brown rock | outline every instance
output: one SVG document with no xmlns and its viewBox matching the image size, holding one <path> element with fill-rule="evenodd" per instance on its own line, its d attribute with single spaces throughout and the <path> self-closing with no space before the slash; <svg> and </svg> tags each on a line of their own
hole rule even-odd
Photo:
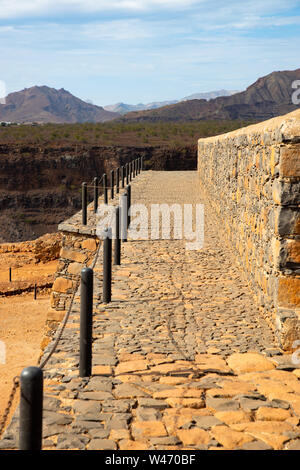
<svg viewBox="0 0 300 470">
<path fill-rule="evenodd" d="M 66 313 L 66 310 L 58 311 L 54 309 L 50 309 L 47 313 L 47 321 L 51 321 L 60 322 L 62 321 Z"/>
<path fill-rule="evenodd" d="M 117 385 L 116 387 L 113 391 L 115 398 L 120 399 L 132 398 L 139 397 L 147 397 L 148 395 L 142 390 L 138 387 L 130 383 L 123 383 L 125 384 Z"/>
<path fill-rule="evenodd" d="M 148 361 L 146 360 L 139 360 L 135 361 L 129 361 L 123 362 L 119 364 L 115 367 L 115 373 L 116 375 L 123 374 L 130 372 L 134 372 L 146 370 L 148 366 Z"/>
<path fill-rule="evenodd" d="M 245 443 L 253 441 L 253 437 L 250 436 L 244 433 L 233 430 L 226 426 L 216 426 L 212 428 L 211 433 L 214 438 L 226 449 L 231 450 L 240 447 Z"/>
<path fill-rule="evenodd" d="M 93 375 L 112 376 L 112 368 L 111 366 L 93 365 L 92 371 Z"/>
<path fill-rule="evenodd" d="M 128 430 L 124 429 L 112 429 L 109 436 L 109 439 L 114 440 L 130 439 L 130 434 Z"/>
<path fill-rule="evenodd" d="M 82 242 L 81 245 L 82 248 L 87 250 L 94 251 L 97 249 L 97 244 L 95 239 L 87 239 Z"/>
<path fill-rule="evenodd" d="M 176 434 L 177 434 L 178 438 L 182 441 L 183 445 L 188 446 L 193 446 L 206 445 L 208 444 L 210 440 L 210 436 L 208 432 L 198 428 L 191 428 L 193 429 L 185 430 L 178 430 Z"/>
<path fill-rule="evenodd" d="M 73 289 L 73 283 L 71 280 L 63 278 L 64 277 L 59 277 L 55 279 L 53 286 L 53 291 L 54 291 L 62 293 L 71 293 Z"/>
<path fill-rule="evenodd" d="M 240 423 L 232 425 L 232 428 L 238 431 L 246 432 L 252 435 L 259 433 L 276 434 L 280 435 L 284 432 L 292 430 L 292 426 L 286 422 L 276 421 L 256 421 L 254 422 Z"/>
<path fill-rule="evenodd" d="M 167 404 L 172 407 L 183 407 L 199 409 L 205 407 L 205 402 L 203 399 L 199 398 L 170 398 L 166 399 Z"/>
<path fill-rule="evenodd" d="M 80 273 L 84 266 L 82 263 L 74 262 L 72 264 L 71 262 L 69 266 L 68 267 L 68 273 L 75 275 L 78 275 Z"/>
<path fill-rule="evenodd" d="M 256 419 L 260 421 L 284 421 L 290 417 L 291 415 L 290 411 L 278 408 L 262 407 L 260 407 L 256 412 Z"/>
<path fill-rule="evenodd" d="M 149 447 L 145 442 L 141 441 L 134 441 L 129 439 L 126 439 L 119 441 L 119 449 L 122 450 L 147 450 Z"/>
<path fill-rule="evenodd" d="M 191 389 L 180 387 L 176 388 L 164 390 L 161 390 L 153 394 L 153 398 L 202 398 L 203 394 L 203 390 L 199 389 Z"/>
<path fill-rule="evenodd" d="M 217 412 L 214 416 L 221 421 L 228 425 L 239 423 L 244 423 L 251 420 L 251 415 L 248 411 L 248 413 L 243 410 L 237 410 L 235 411 L 221 411 Z"/>
<path fill-rule="evenodd" d="M 197 364 L 197 368 L 201 370 L 215 370 L 219 372 L 230 372 L 230 370 L 225 361 L 225 360 L 220 357 L 213 354 L 197 354 L 195 358 L 195 363 Z"/>
<path fill-rule="evenodd" d="M 275 433 L 271 434 L 263 432 L 254 431 L 250 433 L 249 434 L 258 440 L 260 440 L 264 442 L 275 450 L 282 450 L 283 446 L 285 442 L 289 441 L 289 437 L 276 434 Z"/>
<path fill-rule="evenodd" d="M 77 262 L 82 263 L 83 263 L 86 261 L 87 257 L 85 254 L 78 251 L 73 250 L 65 248 L 62 248 L 60 253 L 60 257 L 63 258 Z"/>
<path fill-rule="evenodd" d="M 134 422 L 132 425 L 132 436 L 133 434 L 134 438 L 161 437 L 167 436 L 167 433 L 165 427 L 163 423 L 159 421 L 141 421 L 139 422 Z"/>
<path fill-rule="evenodd" d="M 227 359 L 227 363 L 229 367 L 233 370 L 235 374 L 242 374 L 250 372 L 256 372 L 270 370 L 275 368 L 274 363 L 267 359 L 263 355 L 253 352 L 248 353 L 234 353 Z"/>
<path fill-rule="evenodd" d="M 191 365 L 187 366 L 183 364 L 173 363 L 166 364 L 163 364 L 152 367 L 151 368 L 151 372 L 154 372 L 164 374 L 177 371 L 189 371 L 194 372 L 192 371 L 197 369 Z"/>
<path fill-rule="evenodd" d="M 190 380 L 190 378 L 182 377 L 173 377 L 167 376 L 165 377 L 160 377 L 159 382 L 159 383 L 169 385 L 175 385 L 189 382 Z"/>
<path fill-rule="evenodd" d="M 231 398 L 239 394 L 242 394 L 255 390 L 255 386 L 252 385 L 248 383 L 240 381 L 235 381 L 237 382 L 232 381 L 234 382 L 225 383 L 222 387 L 223 388 L 213 388 L 207 391 L 207 395 L 214 397 Z"/>
<path fill-rule="evenodd" d="M 88 450 L 116 450 L 117 448 L 117 446 L 115 442 L 111 440 L 107 439 L 100 439 L 94 438 L 96 439 L 92 439 L 88 446 Z"/>
</svg>

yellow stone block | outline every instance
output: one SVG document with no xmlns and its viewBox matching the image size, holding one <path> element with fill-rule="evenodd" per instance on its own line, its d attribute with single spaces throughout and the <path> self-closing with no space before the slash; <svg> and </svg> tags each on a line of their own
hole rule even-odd
<svg viewBox="0 0 300 470">
<path fill-rule="evenodd" d="M 282 307 L 292 308 L 300 306 L 300 278 L 288 277 L 280 277 L 278 285 L 278 305 Z"/>
<path fill-rule="evenodd" d="M 63 293 L 65 293 L 69 291 L 72 291 L 73 287 L 73 283 L 71 280 L 63 278 L 64 277 L 59 277 L 55 279 L 53 286 L 53 291 Z"/>
<path fill-rule="evenodd" d="M 97 248 L 97 243 L 95 239 L 87 239 L 81 243 L 81 247 L 84 249 L 90 250 L 91 251 L 95 251 Z"/>
</svg>

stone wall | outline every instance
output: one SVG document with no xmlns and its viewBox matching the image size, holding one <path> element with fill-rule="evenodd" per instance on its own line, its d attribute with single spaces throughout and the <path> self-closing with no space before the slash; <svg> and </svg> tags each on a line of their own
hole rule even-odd
<svg viewBox="0 0 300 470">
<path fill-rule="evenodd" d="M 224 242 L 234 245 L 239 263 L 243 269 L 267 318 L 274 327 L 281 347 L 285 349 L 290 349 L 294 341 L 300 338 L 300 200 L 300 109 L 290 114 L 219 136 L 198 140 L 198 170 L 201 190 L 205 198 L 206 210 L 211 211 Z"/>
<path fill-rule="evenodd" d="M 70 305 L 73 294 L 79 286 L 80 274 L 82 269 L 91 265 L 95 256 L 100 241 L 95 235 L 86 233 L 81 233 L 81 226 L 79 222 L 76 226 L 75 220 L 73 227 L 69 225 L 60 224 L 59 230 L 62 235 L 62 245 L 57 269 L 56 271 L 50 299 L 50 308 L 47 314 L 46 323 L 46 328 L 42 346 L 42 350 L 49 343 L 56 331 L 59 324 L 64 318 Z"/>
<path fill-rule="evenodd" d="M 100 251 L 102 243 L 96 233 L 98 220 L 94 210 L 94 203 L 90 203 L 87 208 L 87 225 L 82 225 L 82 211 L 80 211 L 70 218 L 58 225 L 58 230 L 61 237 L 61 246 L 58 264 L 51 293 L 50 308 L 47 314 L 45 332 L 41 347 L 43 351 L 55 334 L 59 325 L 63 320 L 67 313 L 73 297 L 79 287 L 81 271 L 84 267 L 89 267 L 92 265 L 99 247 Z M 119 202 L 119 197 L 125 190 L 120 188 L 120 194 L 112 200 L 108 200 L 110 205 L 117 205 Z M 102 194 L 97 201 L 99 205 L 105 201 Z"/>
</svg>

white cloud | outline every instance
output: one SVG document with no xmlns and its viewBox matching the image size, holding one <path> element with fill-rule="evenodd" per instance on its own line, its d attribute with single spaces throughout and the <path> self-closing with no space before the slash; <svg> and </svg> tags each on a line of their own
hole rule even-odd
<svg viewBox="0 0 300 470">
<path fill-rule="evenodd" d="M 177 8 L 181 10 L 196 4 L 205 3 L 206 0 L 0 0 L 0 18 L 5 19 L 31 16 L 32 17 L 38 16 L 53 15 L 68 11 L 72 13 L 99 13 L 107 11 L 115 12 L 116 10 L 120 11 L 145 12 L 153 10 L 161 10 Z"/>
<path fill-rule="evenodd" d="M 227 0 L 202 1 L 188 0 L 63 0 L 59 2 L 55 0 L 0 0 L 0 19 L 12 17 L 11 21 L 2 21 L 0 28 L 1 67 L 2 73 L 1 79 L 5 80 L 11 92 L 35 84 L 46 84 L 58 88 L 63 87 L 80 96 L 91 98 L 97 104 L 129 100 L 136 101 L 151 101 L 179 98 L 193 92 L 222 88 L 242 89 L 261 76 L 279 69 L 292 69 L 298 67 L 299 33 L 293 25 L 300 24 L 300 17 L 288 11 L 298 2 L 291 0 Z M 294 30 L 294 37 L 288 40 L 280 28 L 291 24 L 289 37 Z M 76 14 L 76 25 L 72 24 L 71 14 Z M 25 17 L 24 21 L 13 21 L 14 17 Z M 199 81 L 199 88 L 195 91 L 194 84 Z M 110 11 L 106 16 L 97 13 Z M 96 12 L 89 17 L 83 14 Z M 271 33 L 276 27 L 276 37 Z M 258 27 L 261 33 L 255 36 Z M 61 14 L 67 10 L 70 14 Z M 244 33 L 251 32 L 251 37 Z"/>
</svg>

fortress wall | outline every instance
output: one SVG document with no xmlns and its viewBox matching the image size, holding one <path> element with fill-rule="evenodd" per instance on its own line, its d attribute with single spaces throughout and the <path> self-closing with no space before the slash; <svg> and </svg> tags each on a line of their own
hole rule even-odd
<svg viewBox="0 0 300 470">
<path fill-rule="evenodd" d="M 211 211 L 224 241 L 234 246 L 238 260 L 252 287 L 259 303 L 267 318 L 274 327 L 281 347 L 289 350 L 296 339 L 300 340 L 300 109 L 290 114 L 219 136 L 198 140 L 198 168 L 200 187 L 207 201 L 206 209 Z"/>
</svg>

